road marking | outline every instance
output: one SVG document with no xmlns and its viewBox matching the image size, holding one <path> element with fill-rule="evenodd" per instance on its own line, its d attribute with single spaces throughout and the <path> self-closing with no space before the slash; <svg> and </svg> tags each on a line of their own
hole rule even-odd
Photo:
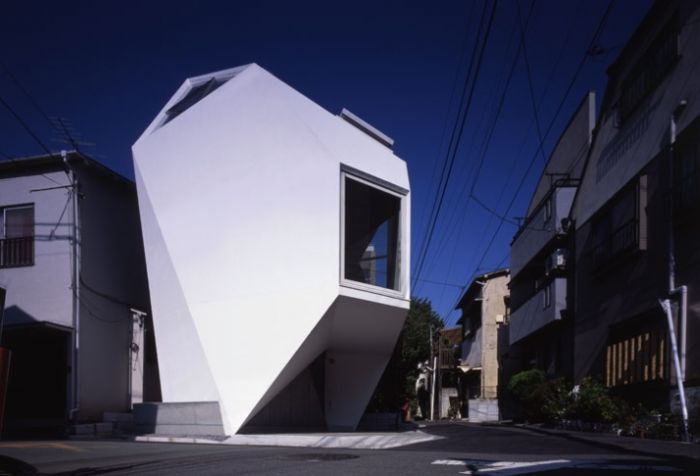
<svg viewBox="0 0 700 476">
<path fill-rule="evenodd" d="M 457 474 L 472 475 L 490 473 L 499 476 L 513 476 L 536 473 L 564 468 L 623 471 L 648 471 L 671 472 L 681 472 L 681 469 L 669 466 L 633 463 L 612 463 L 592 461 L 574 461 L 565 459 L 522 462 L 448 459 L 440 459 L 432 462 L 432 465 L 458 466 L 467 467 L 468 471 L 462 471 Z"/>
<path fill-rule="evenodd" d="M 0 448 L 30 449 L 41 448 L 51 448 L 64 450 L 76 452 L 84 452 L 85 450 L 77 446 L 65 443 L 55 442 L 18 442 L 16 443 L 0 443 Z"/>
</svg>

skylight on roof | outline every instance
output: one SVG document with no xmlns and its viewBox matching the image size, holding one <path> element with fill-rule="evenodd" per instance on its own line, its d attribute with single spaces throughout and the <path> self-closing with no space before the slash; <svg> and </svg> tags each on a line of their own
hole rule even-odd
<svg viewBox="0 0 700 476">
<path fill-rule="evenodd" d="M 174 105 L 166 111 L 166 119 L 162 125 L 166 124 L 201 100 L 229 80 L 231 78 L 215 78 L 213 77 L 205 82 L 190 89 L 190 91 L 180 100 Z"/>
</svg>

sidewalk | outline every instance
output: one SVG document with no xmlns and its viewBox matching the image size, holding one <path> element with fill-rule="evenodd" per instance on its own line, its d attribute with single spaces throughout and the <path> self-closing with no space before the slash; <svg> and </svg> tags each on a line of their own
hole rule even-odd
<svg viewBox="0 0 700 476">
<path fill-rule="evenodd" d="M 442 437 L 431 435 L 419 430 L 392 432 L 341 433 L 270 434 L 235 435 L 223 438 L 211 437 L 199 437 L 152 435 L 138 436 L 133 440 L 143 442 L 205 444 L 300 447 L 319 448 L 370 449 L 389 449 L 441 439 Z"/>
<path fill-rule="evenodd" d="M 509 424 L 493 423 L 484 425 L 503 426 L 508 426 L 525 429 L 533 432 L 557 436 L 614 450 L 663 457 L 680 457 L 700 460 L 700 443 L 686 443 L 675 441 L 647 439 L 625 436 L 618 436 L 613 434 L 557 429 L 525 424 Z"/>
</svg>

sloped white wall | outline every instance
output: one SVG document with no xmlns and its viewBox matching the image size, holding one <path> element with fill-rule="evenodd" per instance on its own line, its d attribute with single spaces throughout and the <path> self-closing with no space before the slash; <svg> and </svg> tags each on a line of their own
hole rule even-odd
<svg viewBox="0 0 700 476">
<path fill-rule="evenodd" d="M 341 119 L 332 115 L 254 64 L 163 127 L 156 128 L 163 120 L 163 112 L 133 147 L 159 357 L 164 400 L 178 401 L 197 400 L 199 387 L 203 400 L 218 394 L 227 432 L 232 433 L 240 428 L 339 294 L 340 232 L 340 164 L 345 164 L 408 189 L 406 166 L 385 147 Z M 406 309 L 407 300 L 382 297 L 378 299 Z M 196 363 L 182 350 L 195 342 L 191 347 Z M 404 270 L 408 270 L 408 252 L 402 254 Z M 373 300 L 377 294 L 362 292 L 365 299 Z M 178 325 L 190 319 L 193 325 Z"/>
</svg>

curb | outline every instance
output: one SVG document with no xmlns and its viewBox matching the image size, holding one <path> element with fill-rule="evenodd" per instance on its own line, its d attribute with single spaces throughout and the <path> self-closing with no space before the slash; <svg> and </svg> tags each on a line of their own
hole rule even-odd
<svg viewBox="0 0 700 476">
<path fill-rule="evenodd" d="M 158 435 L 146 435 L 135 437 L 133 441 L 140 442 L 165 443 L 227 445 L 250 446 L 271 446 L 294 447 L 324 448 L 363 449 L 379 450 L 395 448 L 442 439 L 442 437 L 431 435 L 421 431 L 413 431 L 404 433 L 386 434 L 289 434 L 247 435 L 234 435 L 226 438 Z"/>
<path fill-rule="evenodd" d="M 611 450 L 660 458 L 683 458 L 691 460 L 700 460 L 700 445 L 666 440 L 642 440 L 630 437 L 609 435 L 582 434 L 578 432 L 545 428 L 531 425 L 519 424 L 513 424 L 508 426 L 546 435 L 556 436 L 592 445 Z M 645 446 L 649 447 L 655 444 L 656 448 L 642 448 Z M 666 451 L 658 446 L 667 446 Z"/>
</svg>

